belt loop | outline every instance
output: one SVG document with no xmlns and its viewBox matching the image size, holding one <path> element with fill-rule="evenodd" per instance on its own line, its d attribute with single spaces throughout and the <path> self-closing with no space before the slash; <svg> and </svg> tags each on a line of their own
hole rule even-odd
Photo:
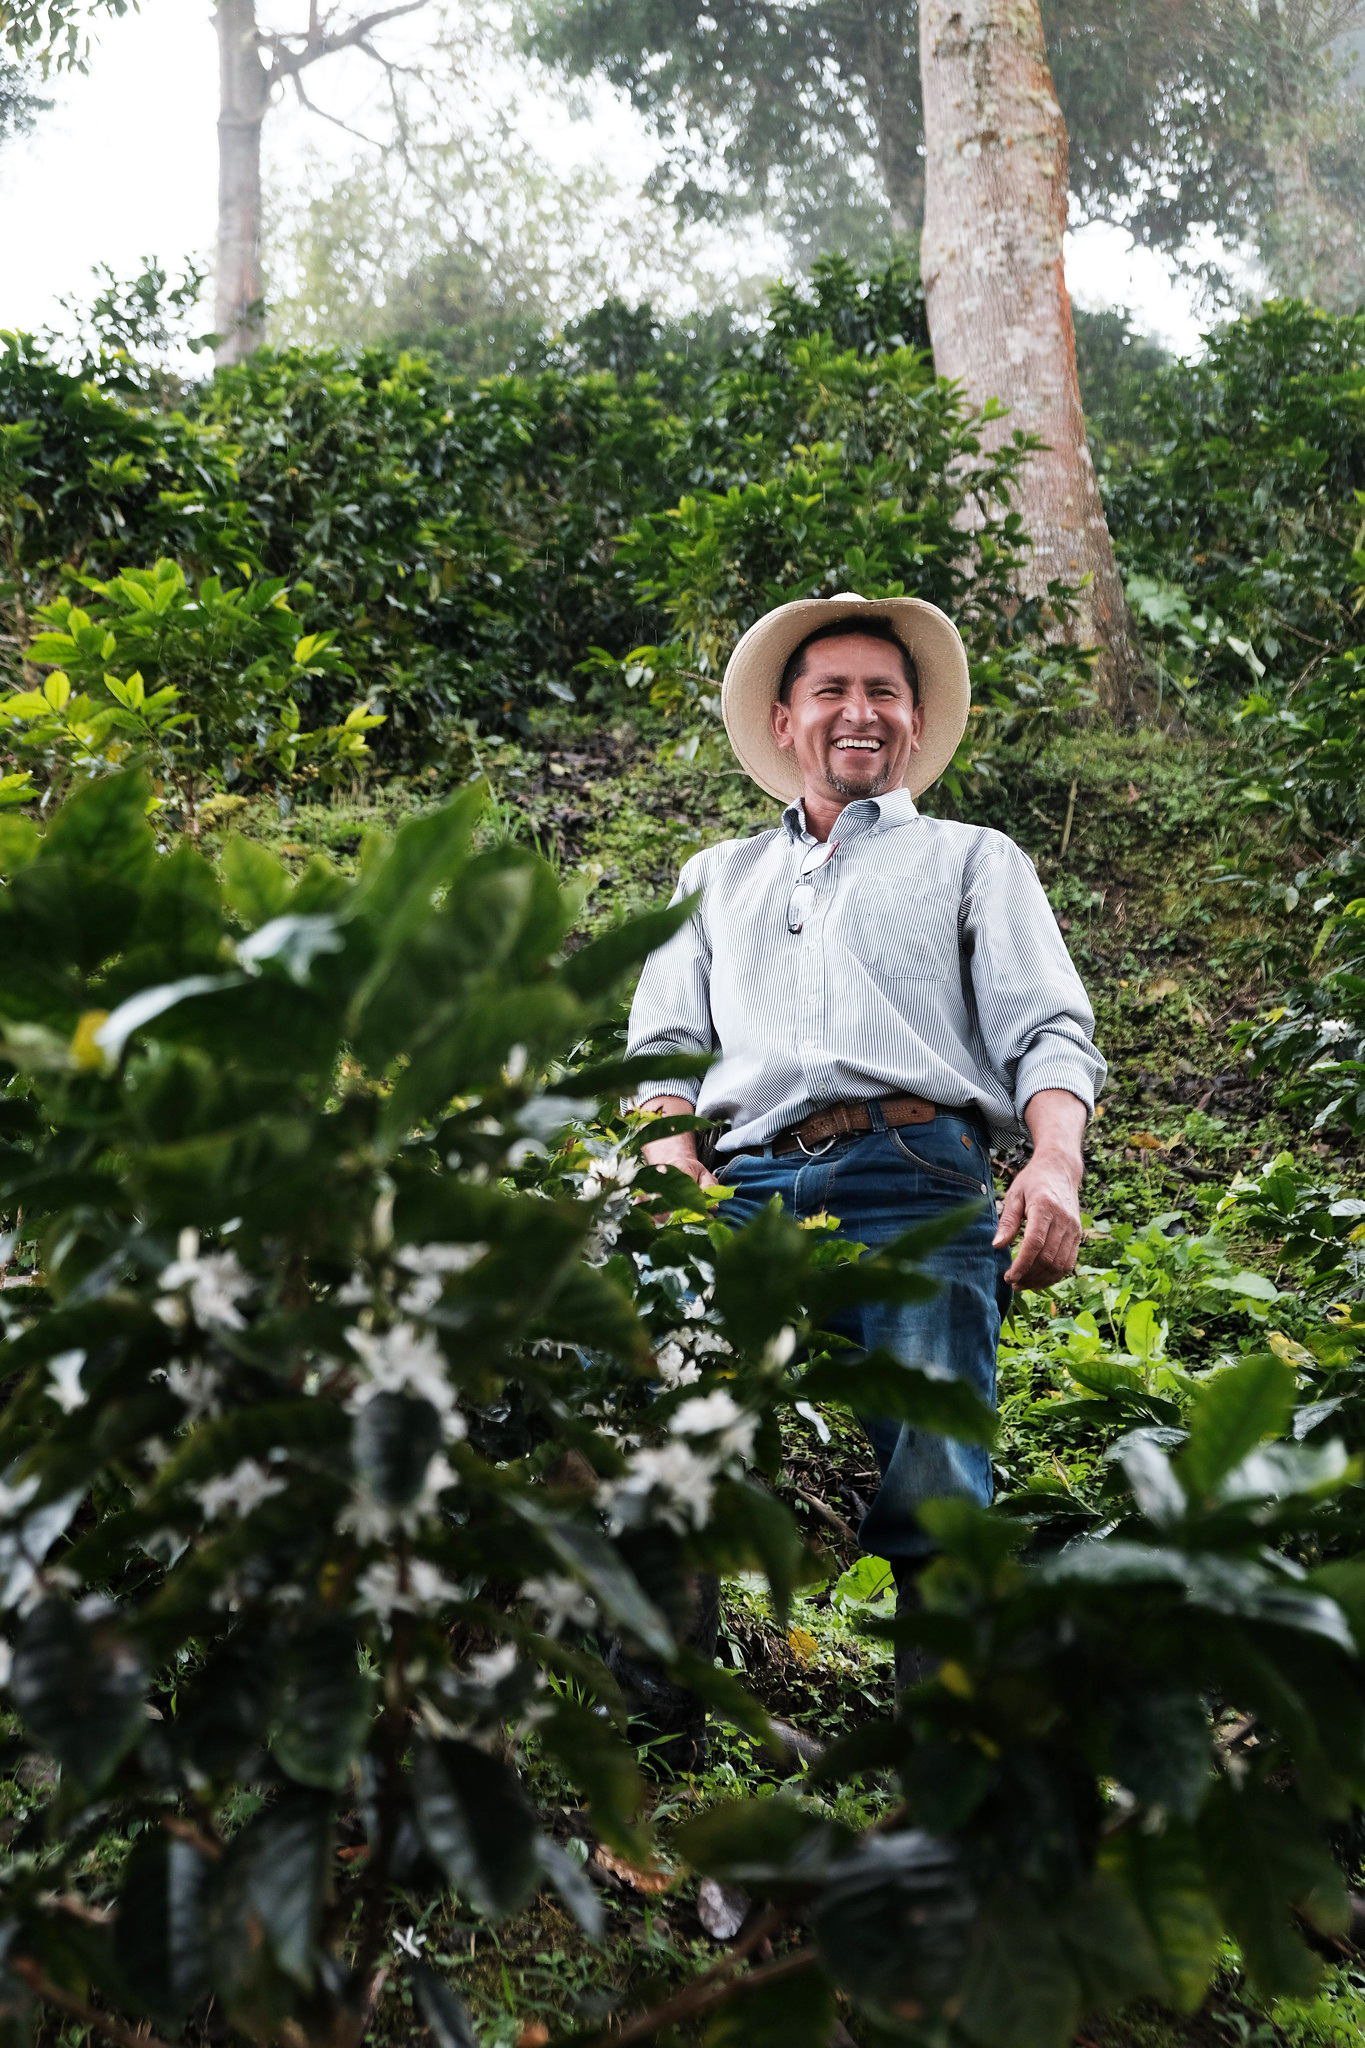
<svg viewBox="0 0 1365 2048">
<path fill-rule="evenodd" d="M 883 1133 L 888 1129 L 887 1120 L 881 1099 L 873 1098 L 868 1100 L 866 1105 L 870 1119 L 872 1133 Z"/>
</svg>

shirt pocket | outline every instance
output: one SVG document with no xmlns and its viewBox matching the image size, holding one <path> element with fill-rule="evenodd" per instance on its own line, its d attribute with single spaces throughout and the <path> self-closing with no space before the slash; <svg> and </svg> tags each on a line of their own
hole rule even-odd
<svg viewBox="0 0 1365 2048">
<path fill-rule="evenodd" d="M 960 977 L 955 905 L 947 905 L 941 895 L 927 896 L 908 879 L 858 880 L 851 891 L 843 934 L 848 950 L 881 982 L 955 983 Z"/>
</svg>

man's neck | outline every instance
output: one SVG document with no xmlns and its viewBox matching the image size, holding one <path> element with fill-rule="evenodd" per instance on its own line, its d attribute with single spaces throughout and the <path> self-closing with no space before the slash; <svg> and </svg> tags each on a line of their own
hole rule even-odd
<svg viewBox="0 0 1365 2048">
<path fill-rule="evenodd" d="M 856 800 L 820 793 L 812 794 L 806 791 L 802 800 L 806 828 L 812 837 L 821 842 L 828 840 L 840 816 L 849 803 Z"/>
</svg>

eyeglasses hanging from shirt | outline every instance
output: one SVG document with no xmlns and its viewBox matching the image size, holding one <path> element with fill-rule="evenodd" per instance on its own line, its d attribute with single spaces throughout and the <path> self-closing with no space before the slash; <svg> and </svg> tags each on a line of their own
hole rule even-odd
<svg viewBox="0 0 1365 2048">
<path fill-rule="evenodd" d="M 814 906 L 816 890 L 813 876 L 838 853 L 839 841 L 833 840 L 823 845 L 818 843 L 809 848 L 802 862 L 798 877 L 789 900 L 787 915 L 788 931 L 794 935 L 799 935 Z"/>
</svg>

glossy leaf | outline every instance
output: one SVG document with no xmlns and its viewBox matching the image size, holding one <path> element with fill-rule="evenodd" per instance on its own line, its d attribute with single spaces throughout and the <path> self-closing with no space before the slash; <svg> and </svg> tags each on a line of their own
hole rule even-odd
<svg viewBox="0 0 1365 2048">
<path fill-rule="evenodd" d="M 524 1905 L 536 1887 L 541 1867 L 534 1819 L 514 1775 L 504 1765 L 467 1742 L 423 1740 L 416 1748 L 413 1784 L 416 1819 L 424 1843 L 451 1886 L 481 1912 L 500 1919 Z"/>
<path fill-rule="evenodd" d="M 10 1685 L 14 1705 L 34 1737 L 89 1792 L 98 1792 L 145 1725 L 143 1710 L 146 1682 L 142 1661 L 114 1618 L 86 1618 L 62 1598 L 50 1597 L 40 1603 L 25 1622 L 15 1649 Z"/>
</svg>

